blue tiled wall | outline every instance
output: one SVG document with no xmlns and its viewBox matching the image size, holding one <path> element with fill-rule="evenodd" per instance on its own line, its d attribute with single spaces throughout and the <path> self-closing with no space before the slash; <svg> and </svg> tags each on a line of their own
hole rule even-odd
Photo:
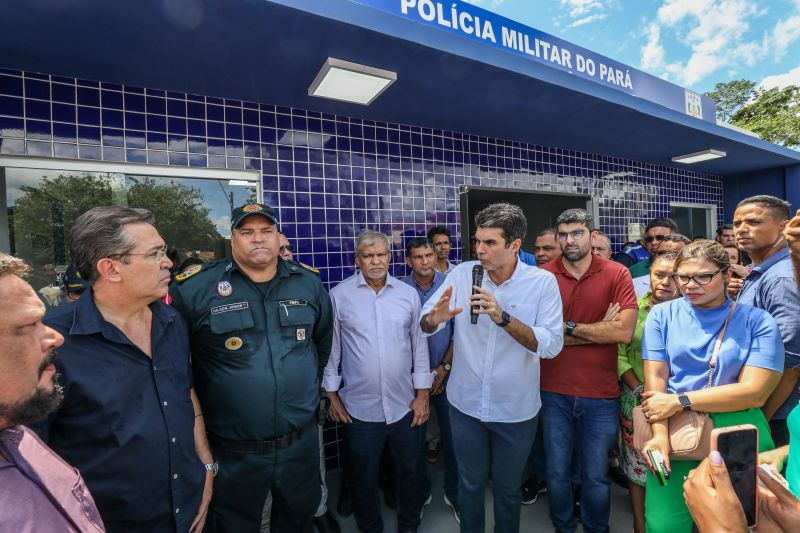
<svg viewBox="0 0 800 533">
<path fill-rule="evenodd" d="M 458 185 L 578 193 L 599 198 L 600 224 L 617 246 L 626 239 L 627 224 L 669 215 L 669 201 L 716 204 L 722 214 L 722 183 L 718 177 L 595 154 L 582 153 L 447 131 L 355 119 L 272 105 L 80 80 L 0 69 L 0 154 L 197 167 L 259 170 L 263 177 L 264 201 L 278 208 L 283 231 L 296 243 L 299 260 L 317 267 L 329 287 L 353 273 L 354 236 L 366 226 L 395 236 L 396 249 L 402 250 L 404 236 L 423 233 L 432 225 L 446 225 L 460 238 Z M 339 451 L 334 427 L 326 431 L 326 451 L 332 467 Z M 403 274 L 402 252 L 397 252 L 393 264 L 394 274 Z M 457 242 L 453 253 L 461 254 Z"/>
<path fill-rule="evenodd" d="M 256 169 L 262 172 L 265 202 L 277 207 L 284 231 L 295 241 L 299 260 L 320 268 L 324 280 L 332 285 L 352 273 L 353 236 L 366 226 L 394 235 L 399 250 L 404 236 L 422 233 L 433 224 L 445 224 L 460 237 L 458 185 L 467 185 L 587 194 L 599 198 L 600 226 L 617 246 L 626 240 L 627 224 L 669 215 L 669 201 L 717 204 L 722 216 L 722 184 L 719 177 L 620 159 L 453 132 L 355 119 L 272 105 L 4 70 L 0 70 L 0 153 L 121 162 L 237 169 Z M 398 252 L 393 267 L 398 274 L 405 270 Z"/>
</svg>

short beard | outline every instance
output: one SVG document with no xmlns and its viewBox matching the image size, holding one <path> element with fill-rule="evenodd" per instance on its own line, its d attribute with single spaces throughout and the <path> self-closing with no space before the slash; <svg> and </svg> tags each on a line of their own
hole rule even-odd
<svg viewBox="0 0 800 533">
<path fill-rule="evenodd" d="M 12 404 L 6 404 L 0 403 L 0 418 L 6 419 L 11 426 L 20 425 L 26 425 L 42 419 L 52 412 L 55 411 L 62 401 L 64 395 L 62 386 L 55 382 L 59 377 L 57 374 L 54 378 L 53 390 L 49 391 L 42 388 L 37 388 L 34 393 L 25 400 Z"/>
<path fill-rule="evenodd" d="M 49 391 L 39 387 L 27 398 L 12 404 L 6 404 L 0 403 L 0 418 L 7 420 L 10 425 L 25 425 L 42 419 L 50 413 L 56 410 L 62 401 L 64 396 L 63 387 L 58 383 L 60 375 L 56 373 L 53 377 L 53 389 Z M 39 368 L 40 379 L 47 367 L 54 363 L 56 356 L 55 351 L 50 351 L 42 362 Z"/>
</svg>

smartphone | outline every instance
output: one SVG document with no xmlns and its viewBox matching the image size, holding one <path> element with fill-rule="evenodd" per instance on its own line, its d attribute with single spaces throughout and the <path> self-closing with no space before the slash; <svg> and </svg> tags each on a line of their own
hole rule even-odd
<svg viewBox="0 0 800 533">
<path fill-rule="evenodd" d="M 656 479 L 661 486 L 666 486 L 669 480 L 669 474 L 663 457 L 659 451 L 647 449 L 647 453 L 654 470 Z"/>
<path fill-rule="evenodd" d="M 758 447 L 758 431 L 756 427 L 750 424 L 745 424 L 715 429 L 711 433 L 711 450 L 717 450 L 721 455 L 727 468 L 734 489 L 744 510 L 749 529 L 757 525 L 757 487 Z"/>
</svg>

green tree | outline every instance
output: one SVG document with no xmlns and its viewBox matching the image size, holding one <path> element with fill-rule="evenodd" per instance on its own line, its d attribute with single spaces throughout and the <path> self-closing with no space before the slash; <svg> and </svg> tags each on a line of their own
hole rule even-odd
<svg viewBox="0 0 800 533">
<path fill-rule="evenodd" d="M 21 187 L 22 194 L 9 210 L 13 223 L 13 244 L 15 253 L 29 261 L 37 272 L 40 268 L 49 273 L 52 269 L 44 265 L 65 264 L 68 260 L 70 228 L 78 216 L 92 207 L 114 203 L 146 208 L 156 215 L 156 227 L 168 245 L 185 250 L 215 250 L 222 238 L 209 216 L 209 209 L 204 206 L 202 194 L 199 189 L 176 182 L 150 178 L 135 178 L 109 174 L 60 174 L 55 177 L 43 176 L 37 185 Z"/>
<path fill-rule="evenodd" d="M 787 147 L 800 147 L 800 86 L 788 86 L 783 88 L 774 88 L 767 90 L 760 88 L 755 93 L 755 100 L 735 112 L 730 123 L 754 132 L 767 141 L 783 145 Z"/>
<path fill-rule="evenodd" d="M 704 94 L 716 102 L 716 116 L 719 120 L 730 123 L 733 116 L 736 112 L 750 100 L 756 89 L 757 83 L 748 80 L 743 79 L 726 82 L 717 83 L 713 91 Z"/>
</svg>

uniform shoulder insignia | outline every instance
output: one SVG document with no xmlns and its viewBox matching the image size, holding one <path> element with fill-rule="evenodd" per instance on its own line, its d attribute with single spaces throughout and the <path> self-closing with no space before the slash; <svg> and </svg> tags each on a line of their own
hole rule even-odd
<svg viewBox="0 0 800 533">
<path fill-rule="evenodd" d="M 312 267 L 301 262 L 295 261 L 291 261 L 292 265 L 294 265 L 296 265 L 314 273 L 318 275 L 320 274 L 319 270 Z M 290 270 L 295 270 L 297 269 L 292 266 Z"/>
<path fill-rule="evenodd" d="M 197 274 L 203 270 L 206 264 L 195 264 L 187 268 L 182 272 L 180 274 L 176 275 L 175 280 L 182 283 L 191 277 Z"/>
</svg>

